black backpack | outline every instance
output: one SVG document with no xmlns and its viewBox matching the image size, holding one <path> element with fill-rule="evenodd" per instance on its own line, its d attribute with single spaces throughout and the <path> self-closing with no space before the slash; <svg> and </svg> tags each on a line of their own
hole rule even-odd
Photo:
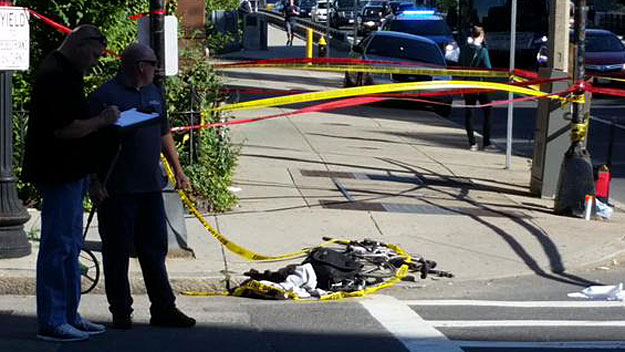
<svg viewBox="0 0 625 352">
<path fill-rule="evenodd" d="M 317 287 L 326 290 L 331 290 L 337 286 L 341 286 L 347 281 L 353 282 L 357 280 L 362 267 L 353 257 L 336 250 L 328 248 L 319 248 L 312 251 L 304 261 L 303 264 L 310 263 L 314 270 L 317 277 Z"/>
</svg>

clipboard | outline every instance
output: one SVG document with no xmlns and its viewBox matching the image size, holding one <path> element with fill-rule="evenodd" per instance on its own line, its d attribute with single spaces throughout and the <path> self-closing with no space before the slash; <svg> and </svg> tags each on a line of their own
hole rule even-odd
<svg viewBox="0 0 625 352">
<path fill-rule="evenodd" d="M 113 124 L 123 130 L 126 130 L 146 125 L 147 124 L 155 123 L 159 121 L 160 115 L 159 113 L 151 112 L 153 113 L 141 112 L 135 108 L 130 109 L 120 113 L 120 118 Z"/>
</svg>

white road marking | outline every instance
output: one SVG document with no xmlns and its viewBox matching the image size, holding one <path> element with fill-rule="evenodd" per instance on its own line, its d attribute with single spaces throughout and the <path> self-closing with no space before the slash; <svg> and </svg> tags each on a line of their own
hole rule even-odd
<svg viewBox="0 0 625 352">
<path fill-rule="evenodd" d="M 501 307 L 524 308 L 596 308 L 625 307 L 625 302 L 617 301 L 498 301 L 476 300 L 404 300 L 403 303 L 410 306 L 486 306 Z"/>
<path fill-rule="evenodd" d="M 411 352 L 423 351 L 434 352 L 462 352 L 461 348 L 451 341 L 443 334 L 432 326 L 404 303 L 390 296 L 378 295 L 374 295 L 360 301 L 360 304 L 390 333 L 395 337 Z"/>
<path fill-rule="evenodd" d="M 438 328 L 470 328 L 493 327 L 625 327 L 625 321 L 599 321 L 577 320 L 428 320 L 428 323 Z"/>
<path fill-rule="evenodd" d="M 459 346 L 467 348 L 496 348 L 503 349 L 524 348 L 529 350 L 534 349 L 561 348 L 568 351 L 578 349 L 592 350 L 601 349 L 609 350 L 625 348 L 625 341 L 595 341 L 553 342 L 531 342 L 497 341 L 470 341 L 454 340 Z"/>
</svg>

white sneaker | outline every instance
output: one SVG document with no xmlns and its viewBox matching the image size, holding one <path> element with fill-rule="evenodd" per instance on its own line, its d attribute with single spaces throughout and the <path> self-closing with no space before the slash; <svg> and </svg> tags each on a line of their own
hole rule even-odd
<svg viewBox="0 0 625 352">
<path fill-rule="evenodd" d="M 476 144 L 474 144 L 470 146 L 469 149 L 471 151 L 478 151 L 478 145 Z"/>
</svg>

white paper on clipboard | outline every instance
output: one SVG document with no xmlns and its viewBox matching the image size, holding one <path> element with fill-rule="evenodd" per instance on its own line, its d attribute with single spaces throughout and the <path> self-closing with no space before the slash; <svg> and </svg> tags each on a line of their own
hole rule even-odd
<svg viewBox="0 0 625 352">
<path fill-rule="evenodd" d="M 120 117 L 115 124 L 115 125 L 119 126 L 123 128 L 132 126 L 136 124 L 158 118 L 161 115 L 157 113 L 146 113 L 140 112 L 135 108 L 130 109 L 120 113 Z"/>
</svg>

